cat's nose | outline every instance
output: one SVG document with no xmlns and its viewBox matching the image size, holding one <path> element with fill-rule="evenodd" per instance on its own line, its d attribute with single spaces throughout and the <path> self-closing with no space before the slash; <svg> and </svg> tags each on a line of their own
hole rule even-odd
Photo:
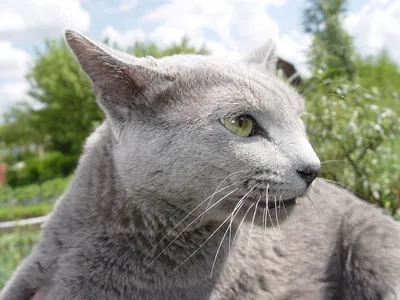
<svg viewBox="0 0 400 300">
<path fill-rule="evenodd" d="M 301 168 L 297 170 L 297 172 L 302 179 L 304 179 L 308 186 L 309 185 L 315 180 L 315 179 L 318 175 L 320 171 L 321 167 L 320 164 L 315 164 L 313 165 L 308 165 Z"/>
</svg>

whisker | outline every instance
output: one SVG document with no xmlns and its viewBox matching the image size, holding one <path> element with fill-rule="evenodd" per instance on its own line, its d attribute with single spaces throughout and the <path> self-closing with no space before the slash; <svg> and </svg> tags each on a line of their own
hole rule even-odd
<svg viewBox="0 0 400 300">
<path fill-rule="evenodd" d="M 153 247 L 142 261 L 141 264 L 145 263 L 144 262 L 157 247 L 177 228 L 197 209 L 202 205 L 211 197 L 217 193 L 218 193 L 234 185 L 239 182 L 235 182 L 217 191 L 217 190 L 211 195 L 205 199 L 188 213 L 185 217 L 172 228 L 157 244 Z"/>
<path fill-rule="evenodd" d="M 349 191 L 358 196 L 364 200 L 368 202 L 368 199 L 367 199 L 362 195 L 359 193 L 355 191 L 354 191 L 348 187 L 346 185 L 334 180 L 329 179 L 325 178 L 320 177 L 322 178 L 320 179 L 322 179 L 329 182 L 336 184 L 344 188 Z"/>
<path fill-rule="evenodd" d="M 326 201 L 326 204 L 331 207 L 333 208 L 343 216 L 343 217 L 349 224 L 353 225 L 353 224 L 344 213 L 335 206 L 332 202 L 328 201 Z M 328 180 L 324 178 L 324 180 L 330 181 L 332 180 Z M 338 182 L 332 181 L 333 183 L 337 183 Z M 345 188 L 346 188 L 343 184 L 342 186 Z M 307 195 L 309 199 L 311 198 Z M 319 195 L 319 190 L 318 193 Z"/>
<path fill-rule="evenodd" d="M 244 221 L 248 213 L 255 204 L 256 203 L 252 203 L 244 215 L 244 216 L 239 224 L 238 228 L 235 233 L 233 240 L 232 245 L 233 246 L 236 240 L 237 236 Z"/>
<path fill-rule="evenodd" d="M 282 206 L 285 213 L 286 218 L 288 218 L 288 216 L 284 201 L 283 202 L 281 192 L 279 189 L 280 197 L 279 195 L 280 199 L 280 203 L 282 203 Z M 279 208 L 280 210 L 280 206 L 279 204 Z"/>
<path fill-rule="evenodd" d="M 309 195 L 307 195 L 307 197 L 310 202 L 316 211 L 319 217 L 321 218 L 321 214 L 319 209 L 316 207 L 315 203 L 314 203 Z M 329 223 L 327 219 L 325 218 L 324 220 L 327 226 L 329 226 Z"/>
<path fill-rule="evenodd" d="M 248 263 L 248 257 L 250 242 L 252 232 L 255 218 L 257 210 L 258 205 L 261 199 L 261 194 L 260 196 L 256 203 L 255 207 L 251 224 L 250 228 L 249 237 L 248 235 L 247 249 L 246 262 L 246 266 Z"/>
<path fill-rule="evenodd" d="M 339 162 L 343 163 L 347 163 L 351 164 L 351 163 L 350 161 L 342 160 L 325 160 L 327 161 L 323 161 L 319 164 L 323 165 L 329 163 L 335 163 Z"/>
<path fill-rule="evenodd" d="M 212 276 L 215 265 L 220 249 L 222 246 L 222 244 L 228 231 L 230 230 L 230 226 L 228 226 L 224 233 L 223 237 L 222 237 L 216 252 L 216 254 L 214 258 L 212 267 L 211 269 L 210 278 L 212 278 Z"/>
<path fill-rule="evenodd" d="M 283 235 L 282 235 L 279 223 L 278 212 L 277 206 L 276 204 L 277 200 L 276 199 L 276 195 L 275 197 L 275 213 L 277 225 L 278 230 L 280 238 L 279 240 L 281 240 Z M 283 243 L 283 241 L 280 242 L 282 247 L 283 247 L 284 250 L 285 248 L 285 247 Z"/>
<path fill-rule="evenodd" d="M 305 96 L 310 92 L 319 87 L 331 84 L 334 84 L 340 82 L 339 80 L 332 80 L 326 81 L 326 80 L 322 82 L 307 90 L 303 91 L 303 95 Z M 368 89 L 360 85 L 349 80 L 346 80 L 347 82 L 353 86 L 355 86 L 362 89 L 368 93 L 370 92 Z"/>
<path fill-rule="evenodd" d="M 219 252 L 226 235 L 228 231 L 228 229 L 231 234 L 231 229 L 232 221 L 236 216 L 243 205 L 243 200 L 242 200 L 238 202 L 239 206 L 237 204 L 235 207 L 233 211 L 233 212 L 237 211 L 236 212 L 231 219 L 231 221 L 222 238 L 216 253 L 213 263 L 211 271 L 210 278 L 212 278 L 212 276 L 215 265 L 218 255 Z M 230 239 L 229 241 L 228 248 L 230 253 L 231 248 L 230 250 Z"/>
<path fill-rule="evenodd" d="M 236 214 L 231 217 L 230 223 L 228 229 L 229 227 L 229 244 L 228 242 L 229 248 L 229 254 L 230 252 L 231 243 L 232 225 L 233 221 L 240 209 L 243 205 L 244 204 L 243 197 L 237 204 L 234 209 L 234 212 L 237 208 L 237 210 Z"/>
<path fill-rule="evenodd" d="M 271 225 L 275 234 L 277 234 L 274 224 L 270 210 L 268 208 L 267 212 L 268 215 L 271 221 Z M 282 237 L 278 236 L 278 240 L 280 244 L 282 247 L 283 248 L 284 248 L 283 245 L 282 241 L 281 243 L 281 238 Z M 269 197 L 267 199 L 267 207 L 268 207 Z"/>
<path fill-rule="evenodd" d="M 317 207 L 314 202 L 308 194 L 307 197 L 310 202 L 314 208 L 317 213 L 318 217 L 321 218 L 321 214 L 322 215 L 320 211 Z M 337 255 L 337 259 L 338 258 L 340 257 L 338 247 L 338 246 L 335 242 L 335 251 Z M 326 218 L 325 216 L 324 219 L 323 217 L 326 226 L 329 227 L 329 222 Z M 339 261 L 338 262 L 339 264 Z"/>
<path fill-rule="evenodd" d="M 320 190 L 318 189 L 317 189 L 313 184 L 312 189 L 317 195 L 320 195 Z"/>
<path fill-rule="evenodd" d="M 245 171 L 238 171 L 234 172 L 225 177 L 219 185 L 217 186 L 216 191 L 220 188 L 220 187 L 230 176 L 240 173 L 247 172 Z M 215 195 L 215 191 L 213 195 L 211 198 L 208 203 L 206 207 L 206 209 L 207 209 L 213 199 L 213 197 Z M 240 182 L 242 181 L 237 181 Z"/>
<path fill-rule="evenodd" d="M 249 190 L 250 191 L 246 193 L 239 201 L 239 203 L 242 202 L 241 206 L 242 204 L 243 206 L 244 201 L 243 201 L 257 186 L 257 185 L 255 186 Z M 231 221 L 229 226 L 231 227 L 233 220 L 233 218 L 231 218 Z M 231 247 L 231 239 L 229 239 L 229 248 L 230 246 Z M 230 253 L 231 248 L 230 248 L 229 251 Z M 233 243 L 232 244 L 233 246 Z"/>
<path fill-rule="evenodd" d="M 196 221 L 203 215 L 208 211 L 218 204 L 227 197 L 239 189 L 237 188 L 227 194 L 203 212 L 187 225 L 171 242 L 155 257 L 145 269 L 143 272 L 143 273 L 160 257 L 164 251 L 166 251 L 178 237 Z"/>
<path fill-rule="evenodd" d="M 262 222 L 262 224 L 263 228 L 266 222 L 265 218 L 266 220 L 266 208 L 263 209 Z"/>
<path fill-rule="evenodd" d="M 228 225 L 229 233 L 229 241 L 228 243 L 230 249 L 231 241 L 231 226 L 233 222 L 233 219 L 236 217 L 237 213 L 234 215 L 232 215 L 229 226 Z M 239 210 L 240 209 L 244 202 L 241 199 L 236 205 L 233 211 L 235 211 L 239 206 Z"/>
<path fill-rule="evenodd" d="M 234 212 L 232 212 L 217 228 L 199 247 L 188 257 L 181 263 L 176 267 L 167 275 L 165 279 L 166 279 L 173 273 L 177 270 L 192 257 L 212 238 L 215 234 L 228 220 Z"/>
<path fill-rule="evenodd" d="M 267 187 L 265 191 L 266 195 L 265 200 L 265 202 L 264 215 L 265 213 L 264 232 L 266 236 L 267 229 L 268 213 L 268 208 L 269 192 L 269 184 L 267 184 Z"/>
</svg>

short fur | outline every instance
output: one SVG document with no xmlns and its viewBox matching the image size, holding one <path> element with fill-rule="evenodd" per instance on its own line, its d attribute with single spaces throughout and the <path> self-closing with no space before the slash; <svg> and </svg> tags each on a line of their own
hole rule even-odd
<svg viewBox="0 0 400 300">
<path fill-rule="evenodd" d="M 28 300 L 38 291 L 47 300 L 134 299 L 149 300 L 174 299 L 215 300 L 230 299 L 313 300 L 317 299 L 376 300 L 400 299 L 400 227 L 379 209 L 359 200 L 348 191 L 318 179 L 310 190 L 310 180 L 305 180 L 304 173 L 317 173 L 321 164 L 307 140 L 300 116 L 303 111 L 303 101 L 295 91 L 273 74 L 270 68 L 275 57 L 270 43 L 250 54 L 243 61 L 231 61 L 197 55 L 178 55 L 157 60 L 152 58 L 136 58 L 101 46 L 73 31 L 67 30 L 66 39 L 81 66 L 91 80 L 97 100 L 108 118 L 88 139 L 71 185 L 59 200 L 43 230 L 38 244 L 20 266 L 0 296 L 0 300 Z M 256 135 L 247 138 L 236 136 L 221 124 L 222 117 L 250 114 L 258 124 Z M 279 207 L 264 209 L 274 202 Z M 292 198 L 297 198 L 297 205 L 292 205 Z"/>
</svg>

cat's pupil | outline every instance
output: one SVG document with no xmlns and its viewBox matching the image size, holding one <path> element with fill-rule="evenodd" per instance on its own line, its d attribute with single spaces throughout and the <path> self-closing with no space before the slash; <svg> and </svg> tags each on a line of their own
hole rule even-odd
<svg viewBox="0 0 400 300">
<path fill-rule="evenodd" d="M 243 117 L 239 117 L 238 120 L 239 129 L 240 127 L 241 129 L 244 124 L 242 123 L 244 122 Z"/>
</svg>

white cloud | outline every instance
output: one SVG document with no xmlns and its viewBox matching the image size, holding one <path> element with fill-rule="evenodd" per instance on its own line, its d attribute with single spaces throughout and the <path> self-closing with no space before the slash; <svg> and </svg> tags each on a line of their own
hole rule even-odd
<svg viewBox="0 0 400 300">
<path fill-rule="evenodd" d="M 165 47 L 170 45 L 173 43 L 178 43 L 180 42 L 182 38 L 186 33 L 184 30 L 174 27 L 168 27 L 164 25 L 161 25 L 149 34 L 149 39 L 152 41 L 156 42 L 158 46 Z"/>
<path fill-rule="evenodd" d="M 278 22 L 272 18 L 268 12 L 268 7 L 289 5 L 286 0 L 205 0 L 201 1 L 169 0 L 141 18 L 141 23 L 154 23 L 159 26 L 148 35 L 150 39 L 165 46 L 173 42 L 178 42 L 184 34 L 188 35 L 194 45 L 200 46 L 205 43 L 212 53 L 218 55 L 230 55 L 238 57 L 260 46 L 272 38 L 278 45 L 278 54 L 292 62 L 301 64 L 300 70 L 304 73 L 308 70 L 305 63 L 305 51 L 311 42 L 308 36 L 294 31 L 289 34 L 281 35 Z M 211 40 L 210 35 L 215 36 Z"/>
<path fill-rule="evenodd" d="M 0 115 L 5 112 L 18 102 L 27 100 L 35 104 L 26 94 L 28 87 L 28 83 L 23 79 L 32 60 L 29 54 L 23 50 L 15 47 L 12 43 L 42 43 L 44 38 L 57 38 L 61 37 L 65 27 L 72 27 L 77 30 L 82 31 L 87 31 L 89 27 L 90 19 L 89 15 L 81 6 L 80 0 L 70 0 L 66 1 L 54 0 L 15 0 L 11 1 L 0 1 L 0 97 Z"/>
<path fill-rule="evenodd" d="M 12 46 L 11 42 L 5 41 L 0 41 L 0 80 L 19 79 L 23 78 L 27 71 L 30 61 L 31 63 L 31 58 L 29 54 L 23 50 L 16 48 Z"/>
<path fill-rule="evenodd" d="M 230 34 L 229 29 L 232 10 L 232 5 L 225 0 L 219 1 L 206 0 L 200 1 L 173 0 L 159 6 L 155 9 L 141 18 L 141 22 L 152 22 L 157 23 L 160 27 L 154 30 L 155 32 L 164 31 L 163 41 L 166 43 L 176 41 L 176 31 L 182 31 L 193 39 L 205 39 L 204 33 L 204 29 L 210 29 L 218 35 L 220 41 L 225 44 L 229 42 Z"/>
<path fill-rule="evenodd" d="M 13 106 L 19 102 L 25 101 L 27 97 L 26 94 L 28 90 L 28 83 L 25 81 L 14 81 L 16 82 L 6 83 L 0 86 L 0 93 L 1 97 L 0 104 L 0 117 L 6 112 Z"/>
<path fill-rule="evenodd" d="M 223 56 L 238 57 L 239 53 L 235 51 L 231 50 L 220 42 L 214 40 L 210 40 L 200 35 L 198 36 L 189 34 L 183 30 L 171 27 L 167 27 L 162 24 L 149 34 L 148 39 L 151 41 L 155 41 L 159 46 L 164 47 L 170 46 L 173 43 L 180 43 L 184 36 L 188 36 L 190 39 L 190 45 L 191 45 L 199 49 L 205 45 L 208 50 L 210 50 L 211 54 L 217 56 Z"/>
<path fill-rule="evenodd" d="M 143 31 L 139 29 L 127 30 L 123 32 L 121 32 L 117 30 L 113 27 L 112 26 L 108 26 L 102 31 L 101 35 L 101 39 L 103 39 L 108 38 L 110 43 L 113 44 L 115 43 L 123 48 L 125 48 L 129 46 L 131 46 L 137 41 L 142 41 L 146 39 L 146 35 Z"/>
<path fill-rule="evenodd" d="M 38 109 L 44 106 L 42 104 L 31 97 L 27 93 L 29 89 L 29 85 L 27 81 L 19 81 L 15 81 L 7 82 L 1 85 L 0 86 L 0 121 L 1 121 L 3 114 L 8 111 L 14 106 L 19 103 L 26 102 L 30 105 L 35 109 Z"/>
<path fill-rule="evenodd" d="M 282 0 L 209 0 L 197 1 L 173 0 L 159 6 L 151 12 L 141 18 L 141 22 L 151 22 L 158 23 L 160 27 L 154 30 L 156 32 L 162 30 L 164 34 L 162 37 L 164 43 L 176 41 L 178 31 L 183 32 L 193 39 L 200 39 L 207 43 L 208 39 L 205 30 L 210 31 L 217 36 L 218 41 L 228 50 L 238 52 L 248 51 L 264 42 L 269 38 L 277 38 L 279 33 L 279 26 L 277 22 L 270 17 L 267 11 L 267 7 L 273 5 L 282 5 L 286 2 Z"/>
<path fill-rule="evenodd" d="M 114 13 L 125 12 L 130 10 L 134 8 L 139 4 L 139 0 L 122 0 L 118 6 L 116 7 L 110 7 L 105 9 L 105 12 Z"/>
<path fill-rule="evenodd" d="M 355 38 L 355 43 L 358 49 L 364 54 L 368 55 L 375 54 L 384 47 L 388 49 L 393 58 L 400 63 L 400 37 L 399 33 L 400 23 L 400 1 L 380 0 L 370 0 L 364 4 L 359 12 L 353 13 L 348 16 L 345 21 L 345 27 Z"/>
<path fill-rule="evenodd" d="M 260 46 L 271 38 L 278 44 L 278 54 L 284 58 L 296 64 L 301 72 L 307 74 L 305 52 L 311 41 L 308 36 L 294 31 L 284 35 L 280 34 L 279 23 L 268 14 L 268 7 L 288 5 L 287 0 L 205 0 L 201 1 L 169 0 L 151 10 L 140 18 L 140 24 L 155 24 L 155 29 L 146 34 L 138 29 L 121 32 L 112 27 L 107 27 L 102 34 L 102 38 L 108 36 L 110 40 L 124 47 L 131 45 L 136 40 L 151 40 L 163 47 L 180 42 L 184 35 L 188 36 L 192 45 L 199 47 L 206 45 L 213 55 L 238 57 Z"/>
<path fill-rule="evenodd" d="M 82 8 L 79 0 L 70 0 L 66 1 L 54 0 L 14 0 L 12 1 L 0 1 L 0 40 L 20 41 L 41 42 L 45 38 L 59 38 L 65 27 L 72 27 L 77 30 L 82 31 L 88 31 L 90 20 L 89 14 Z"/>
</svg>

